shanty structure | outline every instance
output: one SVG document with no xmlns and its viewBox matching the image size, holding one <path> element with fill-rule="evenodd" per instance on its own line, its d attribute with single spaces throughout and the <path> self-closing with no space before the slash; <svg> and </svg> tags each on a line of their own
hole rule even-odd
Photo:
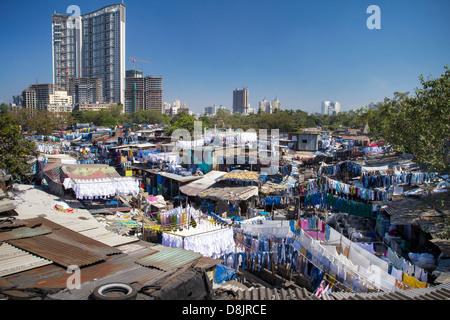
<svg viewBox="0 0 450 320">
<path fill-rule="evenodd" d="M 61 196 L 72 189 L 78 199 L 91 199 L 99 197 L 106 197 L 115 196 L 119 194 L 137 194 L 139 191 L 138 181 L 134 178 L 130 177 L 123 177 L 117 172 L 115 168 L 105 164 L 70 164 L 52 163 L 44 166 L 43 173 L 51 193 Z"/>
</svg>

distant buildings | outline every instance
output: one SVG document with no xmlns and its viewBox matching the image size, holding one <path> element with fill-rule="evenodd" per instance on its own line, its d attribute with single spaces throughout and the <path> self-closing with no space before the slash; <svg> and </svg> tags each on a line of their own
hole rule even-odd
<svg viewBox="0 0 450 320">
<path fill-rule="evenodd" d="M 164 112 L 162 97 L 162 76 L 158 77 L 149 76 L 143 77 L 143 72 L 140 70 L 129 70 L 126 72 L 125 85 L 125 100 L 124 109 L 125 113 L 129 113 L 138 112 L 142 110 L 155 110 L 160 112 Z"/>
<path fill-rule="evenodd" d="M 93 77 L 102 79 L 102 94 L 105 102 L 125 103 L 125 4 L 114 4 L 102 8 L 93 12 L 79 16 L 60 14 L 52 14 L 52 50 L 53 84 L 59 86 L 61 90 L 68 90 L 69 79 L 73 77 Z"/>
<path fill-rule="evenodd" d="M 336 101 L 322 101 L 321 109 L 321 113 L 324 114 L 330 115 L 337 114 L 340 112 L 340 103 Z"/>
<path fill-rule="evenodd" d="M 83 104 L 80 104 L 76 107 L 73 108 L 80 111 L 98 111 L 102 109 L 106 109 L 110 107 L 116 105 L 113 103 L 87 103 Z"/>
<path fill-rule="evenodd" d="M 235 89 L 233 92 L 233 113 L 240 113 L 246 115 L 250 113 L 252 111 L 250 107 L 249 100 L 249 93 L 246 87 L 242 88 L 244 89 Z"/>
<path fill-rule="evenodd" d="M 29 86 L 29 88 L 25 89 L 22 93 L 22 107 L 26 108 L 30 110 L 46 110 L 49 103 L 49 96 L 54 93 L 55 89 L 54 85 L 50 84 L 34 84 Z"/>
<path fill-rule="evenodd" d="M 272 112 L 279 111 L 281 110 L 281 103 L 276 97 L 276 99 L 272 101 Z"/>
<path fill-rule="evenodd" d="M 36 108 L 39 110 L 47 110 L 47 105 L 49 104 L 50 100 L 50 95 L 54 94 L 55 90 L 57 89 L 54 85 L 50 84 L 34 84 L 30 86 L 30 89 L 35 90 L 36 94 Z"/>
<path fill-rule="evenodd" d="M 218 106 L 214 105 L 213 106 L 209 106 L 205 107 L 205 111 L 204 113 L 208 115 L 216 115 L 218 110 L 220 109 L 224 109 L 226 108 L 222 105 Z"/>
<path fill-rule="evenodd" d="M 182 104 L 180 108 L 178 109 L 178 113 L 186 113 L 190 115 L 194 114 L 192 113 L 194 112 L 190 111 L 186 104 Z"/>
<path fill-rule="evenodd" d="M 23 107 L 29 110 L 34 111 L 32 110 L 37 110 L 37 101 L 36 92 L 34 89 L 30 88 L 23 90 L 22 95 L 23 99 L 22 100 L 22 107 Z"/>
<path fill-rule="evenodd" d="M 259 102 L 259 108 L 260 112 L 263 112 L 272 113 L 278 110 L 281 110 L 281 102 L 276 99 L 272 101 L 267 101 L 265 98 L 264 100 Z"/>
<path fill-rule="evenodd" d="M 72 98 L 75 109 L 80 105 L 89 104 L 95 104 L 103 102 L 103 81 L 99 78 L 77 77 L 69 78 L 69 88 L 68 93 Z"/>
<path fill-rule="evenodd" d="M 162 76 L 157 77 L 149 76 L 145 76 L 145 105 L 146 110 L 153 110 L 158 111 L 162 113 L 164 112 L 163 108 L 162 93 L 163 89 L 162 88 Z"/>
<path fill-rule="evenodd" d="M 46 107 L 47 111 L 52 112 L 72 112 L 73 107 L 72 98 L 72 97 L 68 95 L 67 91 L 55 91 L 54 93 L 49 95 L 49 102 Z"/>
<path fill-rule="evenodd" d="M 370 102 L 368 106 L 370 110 L 376 110 L 379 108 L 379 104 L 381 103 L 378 103 Z"/>
<path fill-rule="evenodd" d="M 73 108 L 73 103 L 72 96 L 68 95 L 67 91 L 57 90 L 57 86 L 50 84 L 35 84 L 28 86 L 30 87 L 22 92 L 22 107 L 23 107 L 32 111 L 37 110 L 55 112 L 72 112 Z"/>
</svg>

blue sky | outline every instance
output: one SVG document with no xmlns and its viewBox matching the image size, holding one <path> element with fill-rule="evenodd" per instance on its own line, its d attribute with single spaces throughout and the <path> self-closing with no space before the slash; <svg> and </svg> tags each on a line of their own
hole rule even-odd
<svg viewBox="0 0 450 320">
<path fill-rule="evenodd" d="M 279 98 L 283 109 L 300 109 L 310 112 L 319 112 L 322 99 L 340 101 L 342 111 L 356 108 L 391 97 L 395 91 L 412 92 L 419 84 L 418 75 L 439 77 L 450 62 L 450 0 L 306 0 L 124 0 L 127 7 L 126 44 L 126 56 L 152 62 L 148 64 L 136 62 L 136 67 L 142 69 L 146 75 L 163 76 L 163 99 L 171 103 L 178 98 L 195 112 L 202 112 L 207 105 L 223 105 L 231 109 L 233 89 L 244 86 L 249 90 L 251 106 L 257 108 L 259 100 Z M 18 1 L 2 1 L 2 18 L 0 22 L 0 37 L 2 41 L 0 61 L 0 101 L 9 103 L 11 98 L 33 83 L 52 83 L 51 47 L 51 13 L 65 13 L 69 5 L 79 5 L 82 15 L 119 1 L 54 0 Z M 369 30 L 365 24 L 370 15 L 365 12 L 369 5 L 379 5 L 381 12 L 381 30 Z M 132 69 L 132 62 L 127 60 L 127 69 Z"/>
</svg>

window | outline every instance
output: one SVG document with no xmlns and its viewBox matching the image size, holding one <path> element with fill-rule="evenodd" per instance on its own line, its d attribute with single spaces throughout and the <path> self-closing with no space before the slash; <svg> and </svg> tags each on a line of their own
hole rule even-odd
<svg viewBox="0 0 450 320">
<path fill-rule="evenodd" d="M 302 143 L 306 144 L 308 142 L 306 141 L 308 140 L 304 139 L 303 138 Z"/>
</svg>

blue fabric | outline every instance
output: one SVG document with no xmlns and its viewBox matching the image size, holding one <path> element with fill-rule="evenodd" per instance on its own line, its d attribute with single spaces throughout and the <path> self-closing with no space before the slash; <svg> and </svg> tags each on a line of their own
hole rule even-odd
<svg viewBox="0 0 450 320">
<path fill-rule="evenodd" d="M 215 269 L 216 269 L 214 281 L 216 283 L 222 283 L 222 282 L 234 279 L 236 276 L 235 270 L 229 267 L 222 264 L 218 264 Z"/>
<path fill-rule="evenodd" d="M 318 288 L 323 278 L 324 272 L 314 266 L 313 265 L 311 269 L 310 282 L 311 286 L 314 291 Z"/>
</svg>

